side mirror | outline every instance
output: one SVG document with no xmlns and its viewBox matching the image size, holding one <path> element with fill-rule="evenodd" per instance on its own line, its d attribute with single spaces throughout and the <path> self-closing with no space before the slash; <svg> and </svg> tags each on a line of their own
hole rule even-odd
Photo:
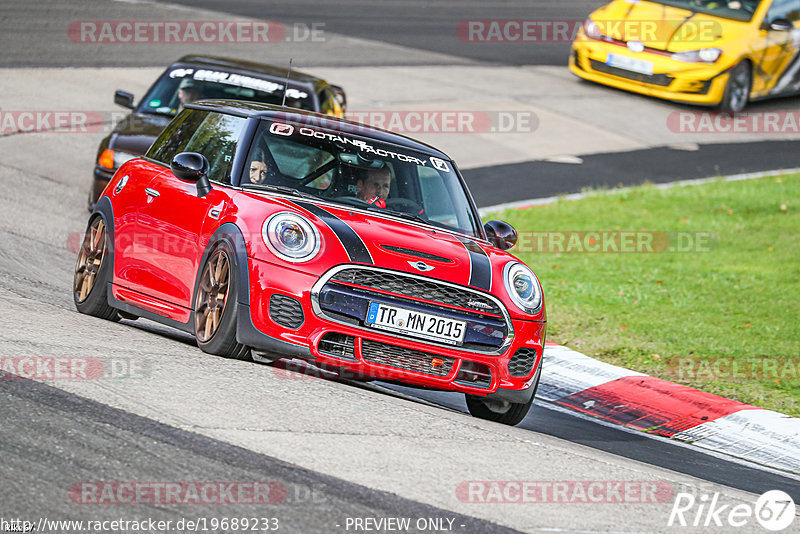
<svg viewBox="0 0 800 534">
<path fill-rule="evenodd" d="M 114 96 L 114 103 L 125 108 L 130 109 L 134 109 L 134 96 L 130 93 L 120 90 L 116 90 Z"/>
<path fill-rule="evenodd" d="M 346 95 L 344 90 L 341 86 L 331 85 L 330 88 L 332 90 L 334 97 L 341 106 L 343 111 L 346 111 L 347 105 L 347 100 Z"/>
<path fill-rule="evenodd" d="M 518 236 L 516 230 L 509 224 L 505 222 L 497 220 L 493 220 L 486 223 L 484 226 L 489 241 L 493 243 L 502 250 L 507 250 L 511 248 L 516 244 Z"/>
<path fill-rule="evenodd" d="M 209 168 L 210 168 L 208 160 L 202 154 L 191 152 L 184 152 L 176 155 L 173 159 L 170 166 L 173 173 L 176 177 L 184 181 L 196 183 L 198 197 L 203 197 L 211 191 L 211 186 L 208 177 Z"/>
<path fill-rule="evenodd" d="M 792 30 L 794 28 L 793 23 L 789 20 L 783 17 L 772 20 L 769 24 L 769 29 L 775 31 L 779 31 L 784 32 Z"/>
</svg>

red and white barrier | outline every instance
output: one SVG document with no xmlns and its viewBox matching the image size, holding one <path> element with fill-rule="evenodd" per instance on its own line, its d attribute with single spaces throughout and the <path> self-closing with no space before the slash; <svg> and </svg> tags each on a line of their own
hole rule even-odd
<svg viewBox="0 0 800 534">
<path fill-rule="evenodd" d="M 739 458 L 777 469 L 800 474 L 800 419 L 781 414 L 605 363 L 560 345 L 547 343 L 543 365 L 542 378 L 537 397 L 564 407 L 633 429 L 689 443 L 698 447 Z"/>
</svg>

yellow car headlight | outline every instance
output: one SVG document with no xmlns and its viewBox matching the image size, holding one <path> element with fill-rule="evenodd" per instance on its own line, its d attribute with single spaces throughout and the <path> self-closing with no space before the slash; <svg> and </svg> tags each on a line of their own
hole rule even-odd
<svg viewBox="0 0 800 534">
<path fill-rule="evenodd" d="M 708 48 L 692 51 L 676 53 L 672 54 L 672 59 L 683 62 L 690 63 L 707 63 L 711 64 L 717 61 L 722 54 L 722 50 L 717 48 Z"/>
<path fill-rule="evenodd" d="M 586 19 L 583 25 L 583 29 L 586 36 L 593 39 L 601 39 L 603 36 L 599 28 L 595 22 L 590 19 Z"/>
</svg>

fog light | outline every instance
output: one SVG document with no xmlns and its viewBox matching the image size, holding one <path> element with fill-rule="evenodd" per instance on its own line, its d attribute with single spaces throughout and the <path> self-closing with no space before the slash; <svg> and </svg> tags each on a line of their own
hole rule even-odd
<svg viewBox="0 0 800 534">
<path fill-rule="evenodd" d="M 479 387 L 488 387 L 491 383 L 491 369 L 486 365 L 481 363 L 464 360 L 463 359 L 460 370 L 454 381 L 464 385 L 473 385 Z"/>
</svg>

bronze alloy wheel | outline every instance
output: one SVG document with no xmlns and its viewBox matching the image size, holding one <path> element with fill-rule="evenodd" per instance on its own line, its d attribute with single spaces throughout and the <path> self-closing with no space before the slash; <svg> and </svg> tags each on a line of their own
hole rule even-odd
<svg viewBox="0 0 800 534">
<path fill-rule="evenodd" d="M 74 290 L 76 302 L 81 303 L 85 301 L 91 292 L 97 280 L 106 253 L 106 229 L 102 218 L 98 217 L 92 223 L 85 236 L 76 266 L 74 280 Z"/>
<path fill-rule="evenodd" d="M 195 330 L 196 338 L 202 343 L 207 343 L 218 330 L 228 300 L 230 281 L 230 264 L 227 254 L 222 250 L 217 250 L 211 256 L 203 269 L 195 303 Z"/>
</svg>

